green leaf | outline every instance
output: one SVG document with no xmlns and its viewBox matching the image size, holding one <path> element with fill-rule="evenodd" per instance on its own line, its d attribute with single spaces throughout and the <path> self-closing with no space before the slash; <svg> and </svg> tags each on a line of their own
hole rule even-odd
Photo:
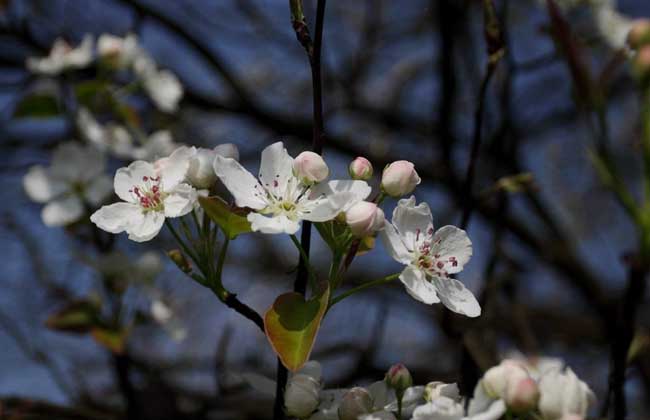
<svg viewBox="0 0 650 420">
<path fill-rule="evenodd" d="M 90 331 L 91 335 L 96 342 L 114 353 L 119 354 L 123 353 L 125 348 L 128 331 L 124 330 L 118 330 L 101 327 L 97 327 Z"/>
<path fill-rule="evenodd" d="M 321 294 L 306 301 L 301 294 L 293 292 L 280 295 L 265 314 L 264 318 L 265 332 L 273 349 L 280 359 L 285 367 L 291 371 L 295 371 L 299 369 L 308 361 L 322 320 L 327 308 L 329 297 L 329 286 Z"/>
<path fill-rule="evenodd" d="M 57 99 L 51 95 L 41 94 L 34 94 L 23 97 L 16 107 L 14 114 L 15 117 L 22 117 L 45 118 L 56 116 L 60 114 Z"/>
<path fill-rule="evenodd" d="M 61 331 L 77 333 L 87 333 L 95 327 L 100 324 L 100 312 L 101 310 L 99 302 L 88 300 L 78 300 L 70 303 L 50 316 L 46 321 L 46 326 L 51 329 Z"/>
<path fill-rule="evenodd" d="M 235 239 L 239 234 L 251 232 L 252 231 L 250 223 L 245 216 L 234 212 L 223 200 L 218 197 L 199 197 L 199 203 L 213 222 L 215 222 L 223 231 L 229 239 Z"/>
</svg>

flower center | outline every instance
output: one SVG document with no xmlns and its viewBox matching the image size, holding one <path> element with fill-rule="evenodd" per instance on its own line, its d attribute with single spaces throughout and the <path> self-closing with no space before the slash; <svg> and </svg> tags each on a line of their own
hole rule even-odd
<svg viewBox="0 0 650 420">
<path fill-rule="evenodd" d="M 130 191 L 137 199 L 144 212 L 151 211 L 164 211 L 164 205 L 163 201 L 167 194 L 161 190 L 160 185 L 161 181 L 160 176 L 156 177 L 151 177 L 145 176 L 142 178 L 143 184 L 133 187 Z"/>
</svg>

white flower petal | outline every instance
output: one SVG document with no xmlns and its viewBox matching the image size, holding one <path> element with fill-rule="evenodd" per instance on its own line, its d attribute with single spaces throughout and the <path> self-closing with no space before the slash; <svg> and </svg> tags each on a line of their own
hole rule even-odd
<svg viewBox="0 0 650 420">
<path fill-rule="evenodd" d="M 175 150 L 165 161 L 164 167 L 160 172 L 162 183 L 162 190 L 168 193 L 185 180 L 189 167 L 191 157 L 196 153 L 196 149 L 193 147 L 182 146 Z"/>
<path fill-rule="evenodd" d="M 183 95 L 183 87 L 176 75 L 167 70 L 162 70 L 148 73 L 144 79 L 144 87 L 154 103 L 161 111 L 169 112 L 173 112 L 177 110 L 179 102 Z"/>
<path fill-rule="evenodd" d="M 447 277 L 432 276 L 431 280 L 437 290 L 439 299 L 446 307 L 454 312 L 465 315 L 469 317 L 476 317 L 480 315 L 481 311 L 480 305 L 472 293 L 459 281 L 455 279 Z"/>
<path fill-rule="evenodd" d="M 23 186 L 28 196 L 34 201 L 40 203 L 44 203 L 50 201 L 55 197 L 66 192 L 69 188 L 66 183 L 51 176 L 48 170 L 39 165 L 30 168 L 28 172 L 23 179 Z"/>
<path fill-rule="evenodd" d="M 182 216 L 188 213 L 192 210 L 197 199 L 197 193 L 194 188 L 187 184 L 180 184 L 165 198 L 163 203 L 164 207 L 164 212 L 166 217 L 177 217 Z"/>
<path fill-rule="evenodd" d="M 465 231 L 456 227 L 447 225 L 441 228 L 436 231 L 433 237 L 432 248 L 432 254 L 437 255 L 436 261 L 444 263 L 444 267 L 438 269 L 450 274 L 457 273 L 461 271 L 472 255 L 472 244 Z"/>
<path fill-rule="evenodd" d="M 233 196 L 238 207 L 248 207 L 257 210 L 263 209 L 267 206 L 266 193 L 255 177 L 245 169 L 235 160 L 216 155 L 213 165 L 216 174 Z"/>
<path fill-rule="evenodd" d="M 104 206 L 91 215 L 90 220 L 103 230 L 112 233 L 119 233 L 124 231 L 132 224 L 136 224 L 141 223 L 144 216 L 139 205 L 130 203 L 119 202 L 110 205 Z"/>
<path fill-rule="evenodd" d="M 430 304 L 439 303 L 440 301 L 436 292 L 436 287 L 427 281 L 423 273 L 419 270 L 410 266 L 405 268 L 399 277 L 406 288 L 407 292 L 415 299 L 426 304 Z"/>
<path fill-rule="evenodd" d="M 300 223 L 289 219 L 286 216 L 282 215 L 271 217 L 264 216 L 257 213 L 250 213 L 247 218 L 251 225 L 252 230 L 267 234 L 275 234 L 284 233 L 292 235 L 298 231 L 300 227 Z"/>
<path fill-rule="evenodd" d="M 149 240 L 156 236 L 160 231 L 166 218 L 162 212 L 151 211 L 144 214 L 144 216 L 139 223 L 131 223 L 126 229 L 129 239 L 138 242 L 144 242 Z"/>
<path fill-rule="evenodd" d="M 464 418 L 466 420 L 496 420 L 501 419 L 506 412 L 506 406 L 504 400 L 497 400 L 492 402 L 489 406 L 486 411 L 469 416 Z"/>
<path fill-rule="evenodd" d="M 471 416 L 486 411 L 495 399 L 487 395 L 484 388 L 482 380 L 477 383 L 474 389 L 473 397 L 470 399 L 468 407 L 468 414 Z"/>
<path fill-rule="evenodd" d="M 96 177 L 104 172 L 105 166 L 105 159 L 102 153 L 94 147 L 81 145 L 73 142 L 66 142 L 57 147 L 53 154 L 51 167 L 51 171 L 53 175 L 61 179 L 71 182 L 81 181 L 86 182 Z"/>
<path fill-rule="evenodd" d="M 279 197 L 284 195 L 288 183 L 291 178 L 294 178 L 293 173 L 293 158 L 289 155 L 282 142 L 276 142 L 267 147 L 262 151 L 259 175 L 259 179 L 263 186 L 270 192 Z"/>
<path fill-rule="evenodd" d="M 306 196 L 301 199 L 300 203 L 308 212 L 304 212 L 303 219 L 315 222 L 322 222 L 330 220 L 334 218 L 340 213 L 346 211 L 355 204 L 365 199 L 370 194 L 371 190 L 370 186 L 364 181 L 335 180 L 327 183 L 318 184 L 311 188 Z"/>
<path fill-rule="evenodd" d="M 84 206 L 78 196 L 74 195 L 69 195 L 60 199 L 56 199 L 48 204 L 42 209 L 41 216 L 44 224 L 51 227 L 64 226 L 72 223 L 80 219 L 84 212 Z"/>
<path fill-rule="evenodd" d="M 84 191 L 84 195 L 87 201 L 94 206 L 96 206 L 100 204 L 113 193 L 113 184 L 110 178 L 105 175 L 101 175 L 90 182 L 86 187 Z"/>
<path fill-rule="evenodd" d="M 395 227 L 389 222 L 385 220 L 384 229 L 380 233 L 380 237 L 385 248 L 392 258 L 401 263 L 407 265 L 413 260 L 413 255 L 406 247 Z"/>
<path fill-rule="evenodd" d="M 131 192 L 134 186 L 142 185 L 144 177 L 148 177 L 149 178 L 157 176 L 153 165 L 150 163 L 142 161 L 134 161 L 127 167 L 118 169 L 114 179 L 114 188 L 116 193 L 122 200 L 133 203 L 137 201 L 135 195 Z"/>
<path fill-rule="evenodd" d="M 429 233 L 433 233 L 433 227 L 431 211 L 427 203 L 423 202 L 415 206 L 415 197 L 412 196 L 408 199 L 404 199 L 400 200 L 393 213 L 393 217 L 392 222 L 402 238 L 404 243 L 409 250 L 413 250 L 430 237 Z"/>
</svg>

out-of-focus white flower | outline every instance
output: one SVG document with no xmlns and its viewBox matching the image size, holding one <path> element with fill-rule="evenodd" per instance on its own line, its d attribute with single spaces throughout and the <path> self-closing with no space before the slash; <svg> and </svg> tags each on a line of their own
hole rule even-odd
<svg viewBox="0 0 650 420">
<path fill-rule="evenodd" d="M 89 261 L 88 264 L 92 266 L 106 277 L 121 280 L 126 280 L 130 282 L 137 282 L 143 284 L 149 283 L 163 270 L 163 263 L 161 257 L 157 252 L 151 251 L 144 252 L 136 260 L 120 252 L 114 251 Z"/>
<path fill-rule="evenodd" d="M 430 402 L 435 399 L 439 397 L 445 397 L 450 398 L 456 401 L 460 399 L 459 389 L 457 383 L 446 383 L 438 381 L 428 383 L 425 387 L 424 394 L 425 401 Z"/>
<path fill-rule="evenodd" d="M 103 126 L 99 123 L 88 109 L 81 107 L 77 114 L 77 125 L 82 136 L 90 143 L 103 152 L 107 152 L 121 159 L 134 159 L 135 149 L 132 138 L 126 128 L 120 125 L 111 123 Z"/>
<path fill-rule="evenodd" d="M 473 396 L 469 403 L 467 414 L 467 420 L 498 420 L 505 414 L 507 410 L 505 402 L 503 399 L 495 399 L 487 394 L 480 380 L 475 388 Z"/>
<path fill-rule="evenodd" d="M 217 155 L 214 162 L 215 173 L 234 197 L 238 207 L 247 207 L 253 210 L 247 217 L 254 231 L 270 234 L 286 233 L 293 234 L 299 230 L 301 221 L 323 222 L 335 218 L 340 212 L 344 212 L 357 202 L 366 198 L 371 190 L 365 181 L 331 181 L 310 186 L 304 185 L 293 173 L 293 160 L 280 141 L 263 149 L 259 177 L 256 178 L 235 160 Z"/>
<path fill-rule="evenodd" d="M 304 151 L 295 158 L 293 162 L 293 173 L 304 185 L 312 185 L 324 181 L 329 175 L 329 168 L 323 159 L 319 154 L 309 151 Z"/>
<path fill-rule="evenodd" d="M 321 368 L 319 363 L 314 361 L 310 361 L 301 369 L 297 372 L 291 375 L 287 383 L 284 398 L 285 407 L 288 415 L 302 419 L 308 417 L 317 409 L 320 400 L 319 395 L 321 387 Z"/>
<path fill-rule="evenodd" d="M 345 213 L 346 222 L 353 234 L 358 237 L 365 237 L 371 235 L 384 228 L 385 218 L 383 211 L 375 203 L 364 201 L 360 201 L 348 209 Z"/>
<path fill-rule="evenodd" d="M 560 358 L 544 356 L 526 356 L 520 352 L 515 350 L 507 353 L 505 359 L 509 359 L 514 360 L 522 364 L 532 378 L 537 381 L 547 372 L 555 370 L 562 370 L 565 364 L 564 361 Z"/>
<path fill-rule="evenodd" d="M 213 148 L 214 152 L 215 152 L 225 158 L 231 158 L 235 160 L 239 161 L 239 151 L 237 146 L 233 143 L 225 143 L 218 145 Z"/>
<path fill-rule="evenodd" d="M 164 167 L 160 170 L 156 170 L 153 164 L 142 161 L 135 161 L 127 167 L 118 170 L 114 179 L 114 186 L 116 194 L 125 201 L 102 207 L 91 216 L 91 221 L 104 230 L 111 233 L 119 233 L 126 231 L 130 239 L 139 242 L 147 241 L 156 236 L 162 227 L 166 217 L 178 217 L 186 214 L 192 210 L 197 199 L 196 190 L 189 185 L 184 183 L 188 167 L 188 161 L 182 156 L 176 156 L 172 154 L 168 159 Z"/>
<path fill-rule="evenodd" d="M 580 380 L 569 367 L 564 371 L 551 371 L 546 373 L 539 381 L 540 396 L 539 405 L 539 410 L 545 420 L 558 420 L 569 415 L 575 415 L 585 418 L 590 405 L 595 402 L 595 395 L 591 390 L 587 384 Z"/>
<path fill-rule="evenodd" d="M 414 190 L 416 186 L 420 184 L 421 180 L 414 168 L 414 164 L 408 161 L 402 160 L 389 164 L 384 170 L 382 174 L 381 187 L 383 191 L 391 197 L 398 198 L 410 193 Z"/>
<path fill-rule="evenodd" d="M 341 420 L 355 420 L 362 415 L 371 413 L 373 410 L 373 400 L 370 394 L 366 389 L 359 387 L 354 387 L 345 394 L 342 399 L 338 409 L 338 415 Z"/>
<path fill-rule="evenodd" d="M 521 380 L 529 378 L 529 374 L 523 365 L 518 361 L 506 359 L 504 360 L 498 365 L 491 368 L 486 371 L 481 381 L 483 387 L 487 395 L 493 398 L 499 398 L 504 399 L 509 385 L 517 383 Z"/>
<path fill-rule="evenodd" d="M 412 297 L 426 304 L 443 303 L 449 310 L 471 317 L 480 316 L 481 309 L 473 294 L 459 281 L 448 276 L 461 271 L 472 255 L 472 245 L 464 230 L 451 226 L 445 226 L 434 232 L 431 213 L 429 207 L 425 202 L 415 206 L 415 196 L 410 198 L 400 200 L 394 211 L 392 222 L 386 222 L 381 237 L 388 252 L 395 260 L 407 266 L 400 275 L 400 279 Z"/>
<path fill-rule="evenodd" d="M 98 55 L 118 67 L 126 67 L 131 65 L 136 57 L 141 52 L 136 35 L 130 34 L 122 38 L 111 34 L 102 34 L 98 39 L 97 45 Z"/>
<path fill-rule="evenodd" d="M 464 416 L 464 409 L 461 403 L 447 397 L 441 396 L 434 399 L 426 404 L 419 406 L 414 410 L 412 420 L 461 420 Z"/>
<path fill-rule="evenodd" d="M 48 56 L 41 58 L 31 57 L 27 59 L 26 64 L 27 68 L 32 72 L 38 74 L 53 76 L 58 74 L 65 70 L 72 69 L 78 69 L 86 67 L 92 62 L 93 58 L 94 39 L 92 35 L 88 34 L 84 36 L 80 45 L 74 48 L 69 45 L 64 39 L 60 38 L 56 39 Z"/>
<path fill-rule="evenodd" d="M 621 49 L 625 47 L 627 38 L 629 33 L 632 28 L 634 23 L 632 19 L 618 12 L 614 7 L 609 5 L 605 6 L 597 7 L 593 10 L 594 16 L 595 24 L 602 39 L 613 49 Z"/>
<path fill-rule="evenodd" d="M 70 224 L 80 219 L 84 213 L 86 206 L 95 207 L 102 203 L 112 192 L 110 178 L 104 174 L 105 164 L 105 158 L 100 152 L 91 147 L 86 147 L 70 142 L 61 145 L 54 151 L 51 166 L 48 168 L 38 165 L 31 167 L 23 179 L 23 186 L 28 196 L 34 201 L 41 203 L 47 203 L 42 210 L 41 215 L 44 224 L 48 226 L 62 226 Z"/>
<path fill-rule="evenodd" d="M 505 401 L 508 408 L 515 413 L 525 413 L 532 410 L 536 407 L 539 400 L 540 394 L 538 385 L 536 381 L 530 377 L 509 382 L 505 395 Z"/>
<path fill-rule="evenodd" d="M 161 70 L 146 77 L 143 81 L 144 87 L 147 92 L 154 103 L 161 111 L 170 112 L 175 112 L 178 108 L 178 104 L 182 97 L 184 92 L 183 87 L 176 75 L 170 71 L 166 70 Z"/>
<path fill-rule="evenodd" d="M 396 418 L 394 414 L 390 412 L 381 410 L 383 411 L 380 411 L 369 414 L 364 414 L 356 418 L 359 420 L 396 420 Z"/>
<path fill-rule="evenodd" d="M 368 159 L 361 157 L 356 157 L 350 164 L 348 169 L 350 175 L 352 179 L 361 180 L 368 180 L 372 177 L 373 173 L 373 169 L 372 165 Z"/>
</svg>

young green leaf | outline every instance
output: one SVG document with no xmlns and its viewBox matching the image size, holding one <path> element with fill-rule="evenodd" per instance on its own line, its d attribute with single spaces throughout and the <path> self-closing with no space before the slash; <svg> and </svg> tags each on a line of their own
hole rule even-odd
<svg viewBox="0 0 650 420">
<path fill-rule="evenodd" d="M 295 371 L 299 369 L 308 361 L 323 317 L 327 308 L 329 297 L 329 286 L 322 293 L 306 301 L 301 294 L 294 292 L 284 294 L 278 297 L 269 310 L 265 313 L 264 322 L 266 334 L 273 349 L 279 357 L 285 367 L 291 371 Z"/>
<path fill-rule="evenodd" d="M 245 216 L 235 213 L 223 200 L 218 197 L 199 197 L 199 203 L 213 222 L 215 222 L 223 231 L 229 239 L 235 239 L 239 234 L 251 232 L 251 225 Z"/>
<path fill-rule="evenodd" d="M 87 333 L 95 327 L 100 324 L 100 313 L 101 309 L 99 303 L 91 300 L 78 300 L 68 304 L 50 316 L 46 321 L 46 326 L 51 329 L 61 331 L 77 333 Z"/>
</svg>

